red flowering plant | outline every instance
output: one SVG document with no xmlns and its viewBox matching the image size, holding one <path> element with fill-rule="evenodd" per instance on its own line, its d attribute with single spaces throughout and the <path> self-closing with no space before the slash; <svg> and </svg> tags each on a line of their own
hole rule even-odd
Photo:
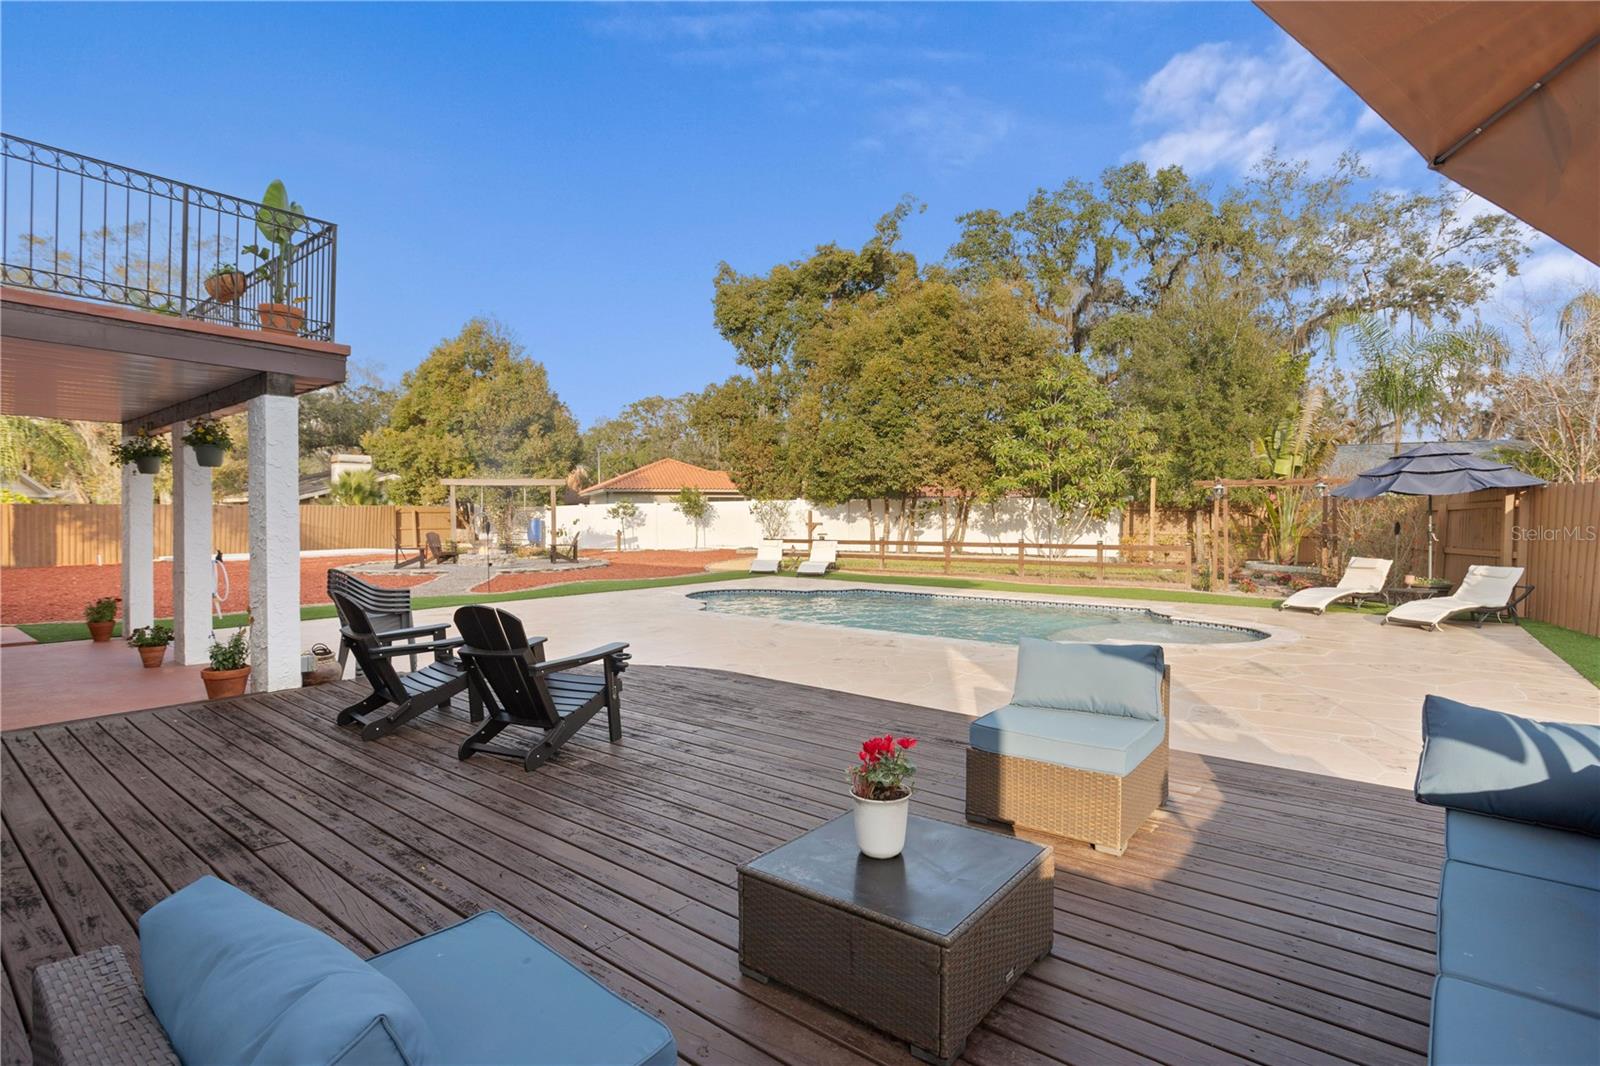
<svg viewBox="0 0 1600 1066">
<path fill-rule="evenodd" d="M 852 793 L 864 799 L 886 801 L 899 799 L 910 794 L 908 781 L 915 772 L 907 752 L 917 744 L 916 738 L 906 737 L 895 738 L 891 733 L 880 737 L 870 738 L 864 742 L 858 756 L 859 764 L 849 769 Z"/>
</svg>

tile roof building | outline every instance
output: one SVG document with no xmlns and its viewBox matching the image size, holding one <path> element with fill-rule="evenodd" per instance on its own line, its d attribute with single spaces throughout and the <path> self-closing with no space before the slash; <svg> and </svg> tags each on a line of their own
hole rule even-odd
<svg viewBox="0 0 1600 1066">
<path fill-rule="evenodd" d="M 708 469 L 675 459 L 668 458 L 654 461 L 581 490 L 580 494 L 585 502 L 610 503 L 626 499 L 641 503 L 653 500 L 666 500 L 685 488 L 696 488 L 712 500 L 735 500 L 744 498 L 726 471 Z"/>
</svg>

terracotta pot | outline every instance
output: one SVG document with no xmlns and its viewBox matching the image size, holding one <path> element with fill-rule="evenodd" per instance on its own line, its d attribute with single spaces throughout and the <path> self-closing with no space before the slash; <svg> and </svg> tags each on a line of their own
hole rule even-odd
<svg viewBox="0 0 1600 1066">
<path fill-rule="evenodd" d="M 197 463 L 200 467 L 209 468 L 216 468 L 222 466 L 226 453 L 226 449 L 218 445 L 200 444 L 202 445 L 190 445 L 196 456 Z"/>
<path fill-rule="evenodd" d="M 213 300 L 223 303 L 234 303 L 244 294 L 247 287 L 247 276 L 241 272 L 225 272 L 208 277 L 204 282 L 204 287 Z"/>
<path fill-rule="evenodd" d="M 208 699 L 217 699 L 241 695 L 245 690 L 252 667 L 247 666 L 229 670 L 215 670 L 207 668 L 200 671 Z"/>
<path fill-rule="evenodd" d="M 145 668 L 157 668 L 162 665 L 167 649 L 167 645 L 158 645 L 154 646 L 139 646 L 137 649 Z"/>
<path fill-rule="evenodd" d="M 103 622 L 89 621 L 87 624 L 92 642 L 109 642 L 116 623 L 112 620 Z"/>
<path fill-rule="evenodd" d="M 852 793 L 854 804 L 854 822 L 859 850 L 870 859 L 891 859 L 901 854 L 907 833 L 910 794 L 894 800 L 871 800 Z"/>
<path fill-rule="evenodd" d="M 273 303 L 263 303 L 258 305 L 258 312 L 261 328 L 266 331 L 296 335 L 301 331 L 306 317 L 303 309 L 294 305 Z"/>
</svg>

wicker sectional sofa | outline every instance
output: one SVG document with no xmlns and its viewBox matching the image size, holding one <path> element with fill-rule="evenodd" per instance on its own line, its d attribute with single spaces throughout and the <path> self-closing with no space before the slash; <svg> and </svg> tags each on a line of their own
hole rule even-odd
<svg viewBox="0 0 1600 1066">
<path fill-rule="evenodd" d="M 971 821 L 995 823 L 1089 843 L 1099 850 L 1121 855 L 1136 831 L 1166 798 L 1168 789 L 1170 714 L 1170 673 L 1159 645 L 1062 644 L 1024 638 L 1019 648 L 1017 682 L 1011 703 L 972 722 L 967 753 L 966 814 Z"/>
</svg>

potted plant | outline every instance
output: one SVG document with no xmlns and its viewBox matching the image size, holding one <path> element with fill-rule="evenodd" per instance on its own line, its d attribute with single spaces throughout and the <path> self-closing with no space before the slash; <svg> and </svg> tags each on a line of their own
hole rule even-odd
<svg viewBox="0 0 1600 1066">
<path fill-rule="evenodd" d="M 85 609 L 85 616 L 92 642 L 108 642 L 114 629 L 119 597 L 102 597 L 88 604 Z"/>
<path fill-rule="evenodd" d="M 194 452 L 199 466 L 213 468 L 221 466 L 226 453 L 231 449 L 233 443 L 228 429 L 219 420 L 206 416 L 200 416 L 193 421 L 182 439 Z"/>
<path fill-rule="evenodd" d="M 164 623 L 155 623 L 148 626 L 136 628 L 128 639 L 128 643 L 137 649 L 145 668 L 156 668 L 161 666 L 165 656 L 167 647 L 175 639 L 171 626 Z"/>
<path fill-rule="evenodd" d="M 249 660 L 248 628 L 240 628 L 225 642 L 213 641 L 209 650 L 210 667 L 201 669 L 201 676 L 208 699 L 217 699 L 239 695 L 244 692 L 251 670 Z"/>
<path fill-rule="evenodd" d="M 866 856 L 877 859 L 895 858 L 903 850 L 907 827 L 911 790 L 908 783 L 915 770 L 907 753 L 917 742 L 914 738 L 886 735 L 865 740 L 858 756 L 859 764 L 850 768 L 849 777 L 854 805 L 854 821 L 859 850 Z"/>
<path fill-rule="evenodd" d="M 204 287 L 212 299 L 220 303 L 234 303 L 243 295 L 248 285 L 248 276 L 237 265 L 229 263 L 219 263 L 207 275 L 204 281 Z"/>
<path fill-rule="evenodd" d="M 170 456 L 170 446 L 164 438 L 154 435 L 146 428 L 140 430 L 136 435 L 114 446 L 111 453 L 117 462 L 124 465 L 133 464 L 141 474 L 155 474 L 159 472 L 163 460 Z"/>
<path fill-rule="evenodd" d="M 290 280 L 289 270 L 294 250 L 293 238 L 304 216 L 300 205 L 289 200 L 284 183 L 275 179 L 267 188 L 255 215 L 257 229 L 271 247 L 254 244 L 243 247 L 243 251 L 263 261 L 270 289 L 271 300 L 257 305 L 262 330 L 298 335 L 305 321 L 305 311 L 299 306 L 306 299 L 291 296 L 296 284 Z"/>
</svg>

